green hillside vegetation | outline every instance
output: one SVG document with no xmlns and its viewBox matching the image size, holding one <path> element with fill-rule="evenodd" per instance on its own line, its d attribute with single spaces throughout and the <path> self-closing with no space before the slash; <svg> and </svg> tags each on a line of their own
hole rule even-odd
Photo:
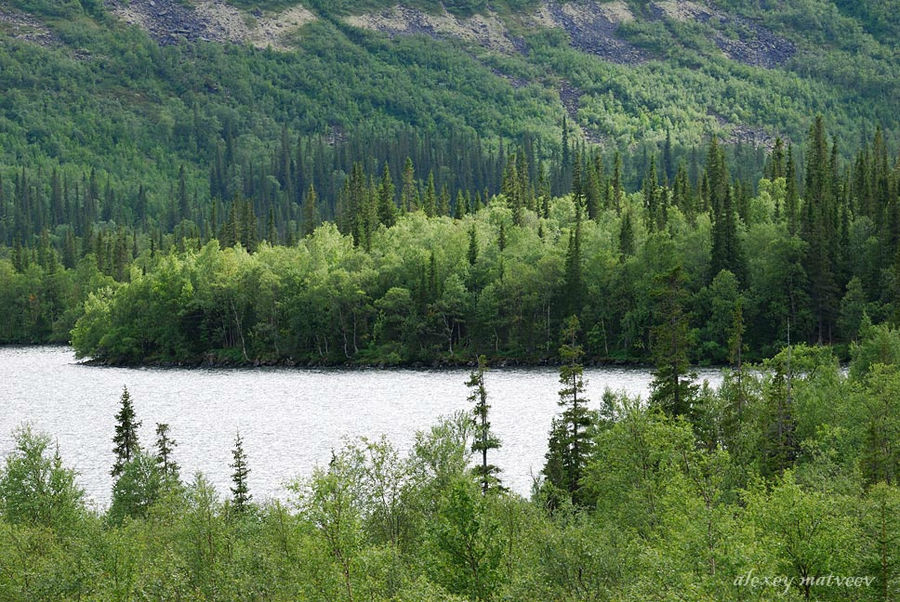
<svg viewBox="0 0 900 602">
<path fill-rule="evenodd" d="M 733 126 L 771 143 L 776 136 L 802 142 L 814 113 L 827 114 L 846 158 L 882 124 L 888 145 L 896 144 L 897 39 L 879 34 L 891 26 L 877 7 L 842 12 L 830 2 L 777 3 L 760 10 L 755 2 L 731 2 L 726 6 L 737 16 L 726 22 L 661 18 L 654 6 L 641 2 L 629 3 L 638 20 L 621 24 L 614 35 L 643 51 L 647 62 L 621 65 L 615 56 L 597 56 L 561 30 L 538 30 L 522 21 L 535 4 L 498 6 L 512 38 L 521 38 L 522 52 L 503 53 L 456 39 L 433 40 L 426 36 L 387 36 L 353 29 L 332 13 L 339 5 L 317 6 L 320 18 L 293 34 L 292 52 L 260 50 L 238 45 L 194 41 L 160 48 L 144 31 L 122 24 L 98 2 L 16 0 L 8 4 L 47 30 L 44 43 L 21 39 L 13 28 L 0 25 L 3 103 L 0 119 L 0 173 L 58 166 L 86 175 L 94 168 L 117 189 L 145 187 L 153 207 L 165 204 L 182 165 L 201 201 L 208 198 L 205 173 L 227 136 L 242 140 L 248 155 L 277 146 L 283 127 L 291 137 L 363 130 L 382 138 L 407 125 L 436 137 L 462 131 L 489 140 L 516 140 L 526 133 L 557 148 L 563 115 L 611 150 L 662 142 L 669 131 L 676 146 L 696 147 L 716 131 L 727 140 Z M 723 36 L 753 42 L 757 21 L 735 21 L 741 14 L 757 20 L 797 48 L 772 68 L 750 66 L 725 56 L 711 39 Z M 347 3 L 347 13 L 386 8 L 385 3 Z M 271 12 L 288 3 L 253 5 Z M 562 87 L 574 98 L 564 104 L 558 99 Z"/>
<path fill-rule="evenodd" d="M 467 363 L 482 353 L 492 360 L 540 362 L 555 358 L 555 334 L 571 314 L 579 316 L 590 361 L 649 362 L 656 356 L 657 329 L 677 316 L 685 335 L 680 347 L 691 362 L 723 364 L 735 360 L 733 337 L 742 338 L 741 351 L 753 359 L 771 355 L 789 340 L 848 346 L 865 323 L 896 322 L 900 259 L 897 169 L 891 167 L 879 133 L 851 168 L 841 162 L 819 119 L 809 135 L 805 183 L 800 187 L 793 148 L 775 147 L 755 194 L 749 185 L 731 178 L 723 150 L 713 139 L 696 185 L 682 162 L 671 185 L 664 185 L 666 160 L 653 157 L 640 190 L 628 193 L 617 168 L 578 147 L 552 173 L 570 170 L 574 192 L 554 199 L 543 168 L 534 187 L 525 151 L 508 156 L 497 196 L 436 188 L 431 173 L 423 190 L 416 188 L 412 162 L 400 173 L 367 174 L 358 162 L 338 194 L 335 222 L 317 226 L 322 205 L 313 186 L 304 194 L 297 229 L 282 233 L 271 209 L 260 233 L 253 202 L 237 199 L 200 229 L 182 220 L 174 235 L 139 235 L 124 229 L 90 232 L 81 246 L 70 234 L 60 255 L 45 234 L 36 248 L 14 247 L 11 261 L 2 260 L 6 312 L 2 332 L 7 341 L 67 340 L 69 331 L 78 354 L 114 363 L 163 362 L 364 364 Z"/>
<path fill-rule="evenodd" d="M 874 322 L 897 319 L 897 51 L 890 18 L 876 2 L 859 9 L 827 2 L 687 4 L 688 18 L 669 16 L 661 3 L 578 5 L 630 14 L 598 41 L 585 36 L 583 22 L 544 30 L 529 20 L 539 4 L 495 6 L 512 51 L 445 35 L 392 36 L 349 26 L 346 17 L 389 5 L 312 6 L 318 18 L 288 36 L 288 51 L 196 39 L 160 45 L 146 31 L 123 24 L 101 3 L 15 0 L 0 30 L 0 260 L 4 289 L 0 342 L 68 342 L 74 326 L 78 352 L 109 361 L 395 363 L 471 361 L 480 352 L 498 360 L 544 361 L 553 356 L 553 334 L 571 313 L 580 316 L 592 361 L 648 361 L 652 355 L 652 329 L 659 318 L 651 294 L 670 271 L 680 266 L 693 361 L 721 363 L 728 357 L 723 325 L 741 297 L 751 355 L 768 356 L 788 339 L 788 323 L 796 340 L 848 345 L 865 315 Z M 134 304 L 146 304 L 161 316 L 152 328 L 142 328 Z M 157 280 L 191 284 L 157 300 Z M 252 299 L 260 277 L 277 303 Z M 288 5 L 242 6 L 268 16 Z M 810 118 L 818 110 L 827 116 L 828 134 Z M 487 8 L 459 4 L 458 15 Z M 712 155 L 708 145 L 713 134 L 723 137 Z"/>
</svg>

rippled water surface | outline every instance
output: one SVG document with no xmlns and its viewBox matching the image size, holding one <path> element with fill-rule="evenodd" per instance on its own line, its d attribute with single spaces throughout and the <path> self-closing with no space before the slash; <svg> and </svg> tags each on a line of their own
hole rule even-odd
<svg viewBox="0 0 900 602">
<path fill-rule="evenodd" d="M 0 455 L 5 456 L 12 447 L 12 430 L 26 421 L 57 439 L 64 462 L 78 471 L 80 483 L 90 498 L 101 504 L 108 503 L 111 481 L 108 472 L 113 460 L 111 441 L 121 388 L 126 384 L 133 397 L 138 419 L 143 421 L 141 442 L 152 446 L 156 422 L 168 422 L 178 446 L 175 454 L 185 476 L 201 470 L 224 495 L 228 492 L 232 443 L 239 428 L 250 460 L 250 490 L 258 500 L 283 495 L 285 481 L 309 474 L 315 465 L 327 462 L 331 449 L 340 447 L 344 437 L 385 435 L 403 451 L 410 449 L 416 431 L 427 429 L 438 417 L 467 407 L 467 370 L 200 369 L 111 368 L 77 364 L 71 349 L 60 347 L 0 348 Z M 532 475 L 541 471 L 551 419 L 557 412 L 557 371 L 552 368 L 514 369 L 492 369 L 486 376 L 493 427 L 504 444 L 494 457 L 506 484 L 519 493 L 528 494 Z M 588 398 L 597 404 L 606 387 L 646 397 L 651 376 L 646 370 L 605 368 L 586 370 Z M 717 371 L 699 373 L 715 385 L 721 380 Z"/>
</svg>

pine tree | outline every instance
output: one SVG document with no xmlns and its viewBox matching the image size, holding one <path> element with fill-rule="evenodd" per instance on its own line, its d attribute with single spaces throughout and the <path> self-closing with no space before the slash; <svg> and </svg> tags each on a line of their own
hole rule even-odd
<svg viewBox="0 0 900 602">
<path fill-rule="evenodd" d="M 486 369 L 486 360 L 483 355 L 478 358 L 477 367 L 473 370 L 466 384 L 471 390 L 468 401 L 474 404 L 473 421 L 475 429 L 471 451 L 481 456 L 481 463 L 472 469 L 481 484 L 483 496 L 487 494 L 490 489 L 500 488 L 500 481 L 497 475 L 500 471 L 498 467 L 487 462 L 488 451 L 501 448 L 501 442 L 491 430 L 491 425 L 489 421 L 489 410 L 490 406 L 487 402 L 487 394 L 484 377 Z"/>
<path fill-rule="evenodd" d="M 423 205 L 423 209 L 427 217 L 435 216 L 437 211 L 437 200 L 436 196 L 434 176 L 433 172 L 429 172 Z"/>
<path fill-rule="evenodd" d="M 310 182 L 309 187 L 303 202 L 303 235 L 307 236 L 313 233 L 318 224 L 317 197 L 313 184 Z"/>
<path fill-rule="evenodd" d="M 561 364 L 558 381 L 564 386 L 560 389 L 558 404 L 564 411 L 555 419 L 551 434 L 544 474 L 547 479 L 556 489 L 567 493 L 577 505 L 584 502 L 584 496 L 579 483 L 591 449 L 591 427 L 593 423 L 592 413 L 588 409 L 587 404 L 589 400 L 583 396 L 584 392 L 583 367 L 581 361 L 583 354 L 582 347 L 576 342 L 580 325 L 577 317 L 573 315 L 566 320 L 562 335 L 563 343 L 559 349 Z"/>
<path fill-rule="evenodd" d="M 467 254 L 468 264 L 473 267 L 476 264 L 478 256 L 478 249 L 477 234 L 474 222 L 473 222 L 469 230 L 469 242 Z"/>
<path fill-rule="evenodd" d="M 233 484 L 231 488 L 233 507 L 238 512 L 244 512 L 248 507 L 252 499 L 252 497 L 249 491 L 247 479 L 250 472 L 247 462 L 247 457 L 243 448 L 243 441 L 239 432 L 237 432 L 235 439 L 234 447 L 232 451 L 233 461 L 230 466 L 233 470 L 232 479 Z"/>
<path fill-rule="evenodd" d="M 418 206 L 418 198 L 415 181 L 415 174 L 412 159 L 407 156 L 402 177 L 401 200 L 401 207 L 403 211 L 410 212 L 417 210 Z"/>
<path fill-rule="evenodd" d="M 390 172 L 389 163 L 385 162 L 382 178 L 378 190 L 378 218 L 379 222 L 387 227 L 393 226 L 396 219 L 396 208 L 394 200 L 395 191 Z"/>
<path fill-rule="evenodd" d="M 115 429 L 115 435 L 113 439 L 114 446 L 115 462 L 111 471 L 112 477 L 118 477 L 122 472 L 125 465 L 129 462 L 139 453 L 140 449 L 137 432 L 142 423 L 136 420 L 132 399 L 126 387 L 123 387 L 123 392 L 120 399 L 120 409 L 115 418 L 117 423 Z"/>
<path fill-rule="evenodd" d="M 656 278 L 657 289 L 653 291 L 655 306 L 655 326 L 651 329 L 652 352 L 655 365 L 654 378 L 651 384 L 651 403 L 660 407 L 671 416 L 690 416 L 692 400 L 698 387 L 693 383 L 694 375 L 689 372 L 688 349 L 689 344 L 688 331 L 688 321 L 683 308 L 685 293 L 683 285 L 683 273 L 680 265 Z"/>
<path fill-rule="evenodd" d="M 158 423 L 156 426 L 156 434 L 157 438 L 156 443 L 157 452 L 156 457 L 157 466 L 163 475 L 176 481 L 179 477 L 179 467 L 172 457 L 173 450 L 177 446 L 177 442 L 169 436 L 170 426 L 165 423 Z"/>
</svg>

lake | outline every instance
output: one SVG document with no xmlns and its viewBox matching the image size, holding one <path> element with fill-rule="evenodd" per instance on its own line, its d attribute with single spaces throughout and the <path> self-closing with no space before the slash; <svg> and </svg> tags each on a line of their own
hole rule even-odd
<svg viewBox="0 0 900 602">
<path fill-rule="evenodd" d="M 90 499 L 102 506 L 108 504 L 111 488 L 112 440 L 122 387 L 126 385 L 133 397 L 137 418 L 142 421 L 141 443 L 148 448 L 155 442 L 155 423 L 169 423 L 178 445 L 175 454 L 185 479 L 201 470 L 224 497 L 229 495 L 231 451 L 236 430 L 240 429 L 251 470 L 248 486 L 257 501 L 284 496 L 284 483 L 310 474 L 314 466 L 327 464 L 332 449 L 340 448 L 344 438 L 387 436 L 403 453 L 411 447 L 416 431 L 429 429 L 439 416 L 470 408 L 466 384 L 468 369 L 310 369 L 302 368 L 208 369 L 116 368 L 82 365 L 69 347 L 9 347 L 0 349 L 0 456 L 5 457 L 13 447 L 13 430 L 26 422 L 57 440 L 64 463 L 78 471 L 78 480 Z M 504 444 L 491 458 L 503 470 L 501 478 L 514 491 L 528 496 L 533 478 L 542 468 L 551 420 L 558 411 L 558 376 L 555 368 L 506 368 L 490 370 L 486 376 L 493 429 Z M 621 368 L 586 368 L 586 395 L 596 408 L 606 387 L 646 398 L 651 377 L 649 370 Z M 717 386 L 722 380 L 718 370 L 700 370 L 699 376 Z"/>
</svg>

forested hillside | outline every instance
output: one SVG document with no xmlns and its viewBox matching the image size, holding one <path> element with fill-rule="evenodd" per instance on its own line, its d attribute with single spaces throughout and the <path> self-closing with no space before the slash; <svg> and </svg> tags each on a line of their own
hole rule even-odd
<svg viewBox="0 0 900 602">
<path fill-rule="evenodd" d="M 452 136 L 479 137 L 490 150 L 528 136 L 537 142 L 541 159 L 559 152 L 563 117 L 567 117 L 575 138 L 599 143 L 605 152 L 654 153 L 670 134 L 676 152 L 691 152 L 716 132 L 724 141 L 771 148 L 776 137 L 801 143 L 815 113 L 826 114 L 846 159 L 881 125 L 889 148 L 895 147 L 898 68 L 895 19 L 877 3 L 835 4 L 821 0 L 785 3 L 721 2 L 713 6 L 684 2 L 499 3 L 491 8 L 479 3 L 447 4 L 450 14 L 425 1 L 400 10 L 384 2 L 309 3 L 304 9 L 292 2 L 149 2 L 12 0 L 0 8 L 2 112 L 0 116 L 0 172 L 4 178 L 5 203 L 1 210 L 6 244 L 34 242 L 42 227 L 11 233 L 13 174 L 25 169 L 42 202 L 48 204 L 54 169 L 73 195 L 76 185 L 95 171 L 98 185 L 111 191 L 96 217 L 112 226 L 136 227 L 141 219 L 170 231 L 166 217 L 182 167 L 192 213 L 207 212 L 210 197 L 229 203 L 238 188 L 253 188 L 254 175 L 286 136 L 292 143 L 299 137 L 367 140 L 343 161 L 325 168 L 316 189 L 339 185 L 354 160 L 382 162 L 386 157 L 367 151 L 368 143 L 393 139 L 397 131 L 412 128 L 428 148 Z M 207 176 L 220 151 L 234 167 L 225 190 L 210 190 Z M 66 220 L 50 218 L 44 225 L 61 243 Z M 642 179 L 647 162 L 625 162 L 626 171 Z M 255 192 L 257 206 L 265 205 L 265 196 L 287 196 L 283 183 L 280 191 Z M 435 167 L 438 188 L 444 183 L 440 166 L 453 168 L 446 159 Z M 432 166 L 416 161 L 421 184 Z"/>
<path fill-rule="evenodd" d="M 773 353 L 788 339 L 848 344 L 864 318 L 877 322 L 894 318 L 897 274 L 897 69 L 896 20 L 877 3 L 625 2 L 458 4 L 318 3 L 265 2 L 55 2 L 16 0 L 0 8 L 0 244 L 4 342 L 69 341 L 72 330 L 78 351 L 111 361 L 370 362 L 467 361 L 482 351 L 497 359 L 543 361 L 552 357 L 559 325 L 573 312 L 582 318 L 592 360 L 650 361 L 662 288 L 682 291 L 690 361 L 723 363 L 729 357 L 728 329 L 736 303 L 747 325 L 750 355 Z M 149 328 L 133 320 L 158 311 Z"/>
</svg>

